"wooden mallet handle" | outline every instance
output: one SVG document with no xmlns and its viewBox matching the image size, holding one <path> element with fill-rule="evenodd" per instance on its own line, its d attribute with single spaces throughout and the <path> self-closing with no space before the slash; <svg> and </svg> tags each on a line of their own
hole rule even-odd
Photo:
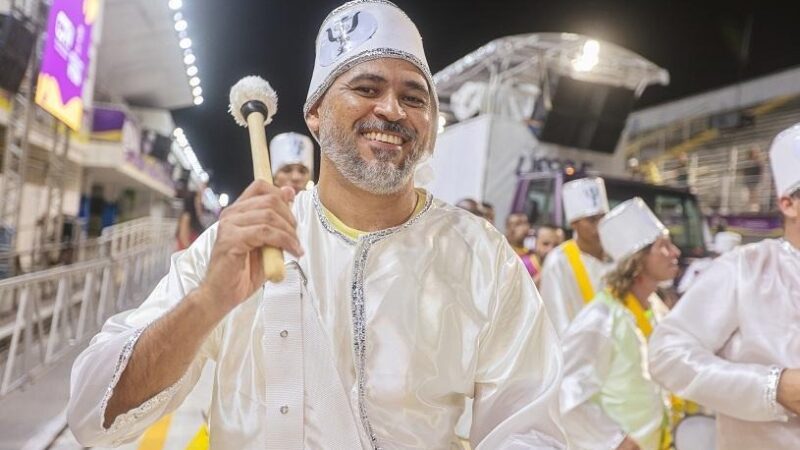
<svg viewBox="0 0 800 450">
<path fill-rule="evenodd" d="M 251 151 L 253 162 L 254 178 L 257 180 L 263 180 L 274 186 L 272 175 L 264 125 L 266 119 L 261 112 L 253 111 L 246 116 L 251 144 Z M 277 284 L 284 279 L 284 262 L 282 250 L 274 247 L 264 247 L 262 250 L 262 263 L 266 280 Z"/>
</svg>

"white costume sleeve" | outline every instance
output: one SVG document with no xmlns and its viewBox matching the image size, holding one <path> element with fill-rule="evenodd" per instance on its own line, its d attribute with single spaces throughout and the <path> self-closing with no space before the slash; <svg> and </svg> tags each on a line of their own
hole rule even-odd
<svg viewBox="0 0 800 450">
<path fill-rule="evenodd" d="M 187 251 L 173 254 L 169 273 L 162 279 L 143 304 L 136 309 L 120 313 L 110 318 L 74 363 L 71 378 L 71 392 L 67 415 L 70 428 L 80 443 L 87 446 L 115 446 L 134 440 L 161 417 L 178 407 L 191 390 L 200 376 L 204 363 L 209 356 L 214 357 L 214 343 L 218 336 L 220 327 L 207 339 L 198 355 L 180 380 L 132 410 L 118 416 L 108 429 L 103 426 L 107 403 L 128 362 L 138 339 L 146 327 L 174 307 L 184 296 L 198 285 L 205 271 L 206 262 L 215 232 L 205 232 Z"/>
<path fill-rule="evenodd" d="M 570 282 L 575 284 L 575 279 L 570 267 L 565 262 L 563 252 L 560 247 L 552 251 L 545 260 L 540 279 L 540 294 L 548 314 L 558 335 L 562 336 L 572 319 L 567 306 L 574 302 L 567 298 L 571 295 L 577 295 L 577 284 L 574 290 L 564 286 Z"/>
<path fill-rule="evenodd" d="M 704 271 L 681 299 L 676 306 L 656 328 L 649 344 L 649 366 L 652 377 L 669 390 L 682 397 L 692 400 L 726 415 L 748 421 L 764 421 L 785 420 L 785 410 L 775 401 L 781 369 L 764 365 L 730 362 L 717 355 L 738 328 L 739 303 L 737 285 L 744 280 L 736 279 L 738 259 L 733 255 L 727 255 L 716 260 L 713 265 Z"/>
<path fill-rule="evenodd" d="M 569 327 L 562 338 L 562 345 L 564 356 L 564 377 L 561 387 L 560 397 L 562 420 L 570 445 L 577 449 L 616 449 L 626 436 L 621 427 L 603 411 L 599 404 L 593 401 L 594 396 L 600 391 L 610 371 L 613 357 L 614 343 L 611 331 L 613 327 L 611 314 L 599 315 L 600 309 L 592 308 L 591 312 L 587 310 L 577 317 L 586 319 Z"/>
<path fill-rule="evenodd" d="M 561 358 L 558 340 L 532 280 L 520 260 L 506 244 L 500 247 L 499 267 L 495 269 L 497 284 L 490 311 L 491 317 L 481 336 L 473 408 L 473 421 L 470 436 L 471 445 L 477 450 L 537 449 L 556 449 L 565 447 L 563 432 L 559 425 L 558 392 L 561 375 Z"/>
</svg>

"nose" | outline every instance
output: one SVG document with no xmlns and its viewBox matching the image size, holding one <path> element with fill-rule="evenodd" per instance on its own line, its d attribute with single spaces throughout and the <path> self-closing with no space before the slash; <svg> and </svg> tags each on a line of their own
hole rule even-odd
<svg viewBox="0 0 800 450">
<path fill-rule="evenodd" d="M 378 100 L 374 110 L 377 116 L 387 121 L 393 122 L 397 122 L 407 117 L 406 111 L 400 103 L 396 94 L 392 92 L 388 92 Z"/>
</svg>

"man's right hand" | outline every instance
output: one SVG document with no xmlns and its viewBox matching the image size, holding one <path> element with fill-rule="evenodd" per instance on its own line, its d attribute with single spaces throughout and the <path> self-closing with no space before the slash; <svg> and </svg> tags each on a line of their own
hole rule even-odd
<svg viewBox="0 0 800 450">
<path fill-rule="evenodd" d="M 782 372 L 777 391 L 777 401 L 785 408 L 795 414 L 800 414 L 800 369 L 787 369 Z"/>
<path fill-rule="evenodd" d="M 249 297 L 265 283 L 265 279 L 261 256 L 261 248 L 268 246 L 284 249 L 296 257 L 302 256 L 303 251 L 296 234 L 296 221 L 290 209 L 290 203 L 294 198 L 294 191 L 290 188 L 278 188 L 263 181 L 257 180 L 251 183 L 235 203 L 223 210 L 219 220 L 216 240 L 213 247 L 206 275 L 199 287 L 205 301 L 210 302 L 220 313 L 225 314 Z"/>
</svg>

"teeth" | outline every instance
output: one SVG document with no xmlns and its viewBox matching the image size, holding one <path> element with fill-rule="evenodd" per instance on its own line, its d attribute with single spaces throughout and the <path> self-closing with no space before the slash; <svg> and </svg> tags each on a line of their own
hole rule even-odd
<svg viewBox="0 0 800 450">
<path fill-rule="evenodd" d="M 402 145 L 402 139 L 397 136 L 385 134 L 383 133 L 369 132 L 364 134 L 365 137 L 370 140 L 382 142 L 391 144 L 396 145 Z"/>
</svg>

